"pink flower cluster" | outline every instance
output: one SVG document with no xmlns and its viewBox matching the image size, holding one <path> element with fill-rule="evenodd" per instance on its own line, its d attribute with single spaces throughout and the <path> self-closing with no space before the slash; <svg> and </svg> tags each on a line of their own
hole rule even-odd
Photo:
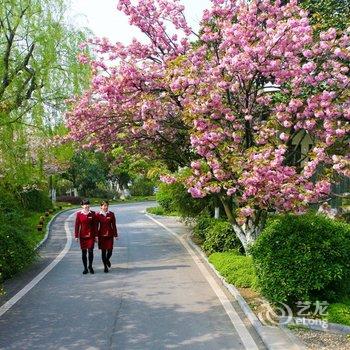
<svg viewBox="0 0 350 350">
<path fill-rule="evenodd" d="M 162 175 L 161 174 L 160 179 L 163 183 L 170 184 L 172 184 L 176 183 L 177 179 L 173 176 L 169 175 Z"/>
</svg>

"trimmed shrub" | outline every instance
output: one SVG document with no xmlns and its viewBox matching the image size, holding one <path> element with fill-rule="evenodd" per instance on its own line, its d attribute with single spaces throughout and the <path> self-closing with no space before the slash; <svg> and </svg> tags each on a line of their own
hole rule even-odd
<svg viewBox="0 0 350 350">
<path fill-rule="evenodd" d="M 230 252 L 218 253 L 214 253 L 210 255 L 209 260 L 215 267 L 221 275 L 225 278 L 228 283 L 233 284 L 237 287 L 257 289 L 257 279 L 253 263 L 252 257 L 248 256 L 242 255 L 235 251 L 228 251 Z"/>
<path fill-rule="evenodd" d="M 195 237 L 203 241 L 205 240 L 205 237 L 206 231 L 212 224 L 214 219 L 212 217 L 211 218 L 207 212 L 204 212 L 196 218 L 196 223 L 194 227 L 193 228 L 193 233 Z"/>
<path fill-rule="evenodd" d="M 285 215 L 276 217 L 269 222 L 250 251 L 253 257 L 262 293 L 273 302 L 285 302 L 292 306 L 298 301 L 305 301 L 326 300 L 330 302 L 338 300 L 349 293 L 350 285 L 350 225 L 343 222 L 335 221 L 324 216 L 310 213 L 302 216 Z"/>
<path fill-rule="evenodd" d="M 206 228 L 205 233 L 205 240 L 202 246 L 205 251 L 209 254 L 216 252 L 221 252 L 228 251 L 234 249 L 240 251 L 243 249 L 241 244 L 233 230 L 232 226 L 229 222 L 221 220 L 215 219 L 211 219 L 211 224 Z"/>
</svg>

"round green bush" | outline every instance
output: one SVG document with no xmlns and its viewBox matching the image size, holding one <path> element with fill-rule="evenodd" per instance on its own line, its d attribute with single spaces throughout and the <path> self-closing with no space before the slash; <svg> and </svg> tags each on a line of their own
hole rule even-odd
<svg viewBox="0 0 350 350">
<path fill-rule="evenodd" d="M 194 236 L 198 238 L 203 241 L 205 240 L 205 236 L 207 228 L 211 225 L 214 219 L 208 215 L 207 211 L 196 217 L 195 224 L 195 226 L 193 228 L 193 232 Z"/>
<path fill-rule="evenodd" d="M 223 252 L 235 249 L 240 251 L 242 248 L 241 244 L 233 230 L 232 226 L 229 222 L 221 220 L 216 219 L 212 219 L 211 223 L 205 231 L 205 240 L 203 244 L 203 249 L 209 254 L 216 252 Z"/>
<path fill-rule="evenodd" d="M 345 296 L 349 293 L 350 285 L 350 225 L 343 222 L 335 221 L 324 216 L 310 213 L 305 215 L 297 216 L 289 215 L 279 216 L 269 221 L 266 227 L 250 250 L 253 257 L 262 293 L 273 302 L 284 302 L 292 306 L 298 301 L 304 301 L 325 300 L 329 302 Z"/>
</svg>

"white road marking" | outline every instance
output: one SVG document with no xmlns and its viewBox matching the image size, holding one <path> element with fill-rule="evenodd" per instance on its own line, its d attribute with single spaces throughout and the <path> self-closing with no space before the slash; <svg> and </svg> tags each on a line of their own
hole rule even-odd
<svg viewBox="0 0 350 350">
<path fill-rule="evenodd" d="M 66 236 L 67 240 L 64 248 L 56 258 L 42 271 L 15 295 L 3 305 L 0 308 L 0 318 L 4 314 L 14 305 L 26 294 L 42 279 L 61 261 L 70 249 L 72 242 L 72 234 L 70 230 L 68 224 L 68 220 L 76 213 L 72 213 L 65 221 L 64 228 L 65 226 Z"/>
<path fill-rule="evenodd" d="M 241 319 L 233 307 L 231 303 L 216 281 L 203 263 L 187 242 L 180 236 L 160 222 L 151 216 L 146 214 L 147 217 L 152 220 L 180 241 L 181 244 L 183 245 L 197 265 L 203 275 L 219 299 L 231 321 L 242 341 L 244 346 L 247 350 L 258 350 L 258 347 Z"/>
</svg>

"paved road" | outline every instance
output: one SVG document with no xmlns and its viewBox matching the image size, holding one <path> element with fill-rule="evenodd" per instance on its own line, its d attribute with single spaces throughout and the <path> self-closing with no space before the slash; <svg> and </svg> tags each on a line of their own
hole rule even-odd
<svg viewBox="0 0 350 350">
<path fill-rule="evenodd" d="M 121 350 L 138 349 L 143 350 L 174 349 L 245 349 L 241 338 L 235 329 L 216 295 L 192 258 L 181 244 L 163 228 L 145 216 L 143 212 L 147 204 L 134 204 L 110 207 L 116 212 L 120 236 L 112 260 L 112 268 L 108 274 L 104 274 L 99 251 L 95 248 L 94 275 L 82 275 L 82 267 L 80 251 L 77 243 L 73 242 L 72 247 L 62 260 L 34 287 L 7 312 L 0 317 L 0 349 L 116 349 Z M 59 216 L 53 224 L 51 236 L 42 253 L 45 257 L 39 266 L 52 260 L 56 251 L 62 249 L 65 243 L 64 223 L 66 219 L 72 232 L 74 218 L 65 213 Z M 185 232 L 185 228 L 172 219 L 161 219 L 163 223 L 181 235 Z M 22 276 L 9 290 L 8 298 L 13 295 L 26 278 Z M 259 338 L 247 322 L 247 328 L 257 344 L 257 349 L 264 349 Z M 238 312 L 242 315 L 233 301 L 232 302 Z"/>
</svg>

